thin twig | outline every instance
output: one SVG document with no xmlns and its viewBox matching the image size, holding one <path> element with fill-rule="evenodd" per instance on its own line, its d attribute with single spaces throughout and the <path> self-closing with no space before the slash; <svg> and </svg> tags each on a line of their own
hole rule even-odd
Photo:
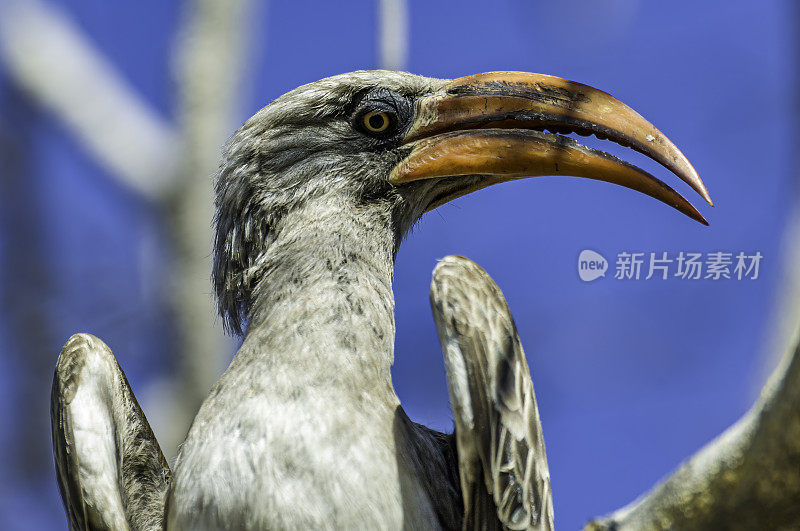
<svg viewBox="0 0 800 531">
<path fill-rule="evenodd" d="M 379 0 L 378 13 L 379 21 L 379 62 L 380 68 L 392 70 L 405 70 L 407 66 L 408 46 L 408 7 L 405 0 Z"/>
</svg>

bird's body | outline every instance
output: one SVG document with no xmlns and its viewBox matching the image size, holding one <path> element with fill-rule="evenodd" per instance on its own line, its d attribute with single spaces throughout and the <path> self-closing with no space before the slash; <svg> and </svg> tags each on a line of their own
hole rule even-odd
<svg viewBox="0 0 800 531">
<path fill-rule="evenodd" d="M 203 404 L 178 455 L 172 476 L 122 373 L 105 344 L 81 334 L 62 350 L 53 388 L 53 432 L 59 481 L 71 528 L 117 527 L 124 521 L 133 529 L 525 529 L 553 529 L 552 501 L 543 439 L 528 365 L 503 295 L 488 275 L 468 259 L 448 256 L 436 268 L 431 288 L 432 307 L 443 348 L 456 432 L 444 435 L 414 423 L 404 414 L 391 382 L 395 330 L 392 277 L 398 245 L 422 214 L 455 198 L 496 183 L 532 175 L 575 175 L 605 180 L 644 192 L 703 222 L 701 214 L 674 190 L 636 167 L 543 129 L 571 130 L 603 136 L 635 148 L 664 164 L 707 198 L 702 182 L 677 148 L 646 120 L 607 94 L 587 86 L 539 74 L 490 73 L 449 81 L 378 70 L 345 74 L 305 85 L 280 97 L 245 123 L 228 144 L 216 183 L 216 231 L 213 279 L 221 313 L 229 328 L 244 335 L 242 346 Z"/>
</svg>

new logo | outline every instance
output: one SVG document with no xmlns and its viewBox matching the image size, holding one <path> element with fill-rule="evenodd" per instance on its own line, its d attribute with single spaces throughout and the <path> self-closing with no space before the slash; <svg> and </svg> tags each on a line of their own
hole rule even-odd
<svg viewBox="0 0 800 531">
<path fill-rule="evenodd" d="M 578 272 L 582 281 L 589 282 L 605 276 L 608 266 L 607 260 L 601 255 L 594 251 L 586 249 L 581 252 L 578 258 Z"/>
</svg>

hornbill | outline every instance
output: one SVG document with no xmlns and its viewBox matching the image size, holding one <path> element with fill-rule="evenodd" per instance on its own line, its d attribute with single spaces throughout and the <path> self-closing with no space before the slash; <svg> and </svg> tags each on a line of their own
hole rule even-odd
<svg viewBox="0 0 800 531">
<path fill-rule="evenodd" d="M 242 346 L 200 408 L 171 472 L 122 372 L 107 346 L 89 334 L 76 334 L 66 344 L 57 363 L 52 398 L 53 437 L 59 485 L 71 528 L 150 529 L 473 529 L 552 529 L 553 517 L 548 467 L 531 377 L 513 320 L 500 290 L 482 269 L 464 257 L 447 256 L 434 270 L 430 300 L 442 344 L 455 426 L 454 434 L 442 434 L 411 421 L 402 410 L 391 381 L 394 335 L 392 279 L 395 254 L 405 234 L 424 213 L 472 191 L 517 178 L 545 175 L 579 176 L 611 182 L 649 195 L 706 224 L 704 217 L 676 191 L 646 172 L 607 153 L 586 147 L 564 134 L 590 134 L 627 146 L 663 164 L 710 202 L 707 191 L 692 166 L 670 140 L 636 112 L 603 91 L 548 75 L 498 71 L 448 81 L 389 71 L 360 71 L 327 78 L 290 91 L 259 111 L 237 131 L 227 145 L 215 185 L 217 209 L 213 277 L 220 312 L 230 330 L 243 335 Z"/>
</svg>

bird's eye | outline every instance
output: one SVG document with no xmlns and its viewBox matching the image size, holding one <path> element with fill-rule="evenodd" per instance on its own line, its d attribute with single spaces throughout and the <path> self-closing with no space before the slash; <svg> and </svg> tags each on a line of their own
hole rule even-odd
<svg viewBox="0 0 800 531">
<path fill-rule="evenodd" d="M 351 126 L 359 132 L 377 141 L 382 145 L 395 140 L 411 116 L 413 108 L 413 102 L 408 98 L 385 88 L 378 87 L 354 101 L 355 107 L 350 122 Z"/>
<path fill-rule="evenodd" d="M 382 133 L 388 129 L 392 120 L 390 114 L 384 111 L 372 111 L 363 115 L 362 122 L 366 131 L 373 133 Z"/>
</svg>

